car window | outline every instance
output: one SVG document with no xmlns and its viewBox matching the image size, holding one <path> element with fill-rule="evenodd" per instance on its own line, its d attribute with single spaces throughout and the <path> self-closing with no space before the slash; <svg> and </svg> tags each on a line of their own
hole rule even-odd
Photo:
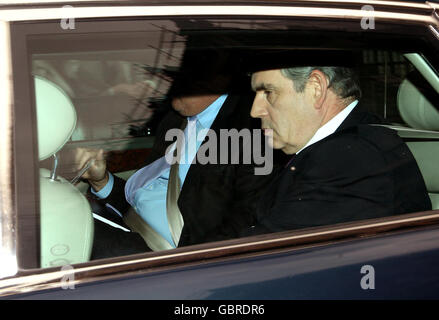
<svg viewBox="0 0 439 320">
<path fill-rule="evenodd" d="M 367 66 L 371 72 L 364 82 L 366 87 L 368 82 L 373 83 L 367 88 L 372 91 L 364 97 L 373 104 L 372 100 L 378 101 L 382 99 L 381 107 L 374 110 L 383 116 L 388 122 L 388 126 L 396 130 L 406 143 L 413 154 L 420 169 L 428 190 L 433 209 L 438 209 L 438 203 L 436 183 L 437 179 L 434 161 L 438 151 L 439 118 L 438 105 L 437 76 L 432 80 L 428 75 L 430 69 L 420 55 L 416 53 L 399 54 L 395 52 L 382 51 L 368 56 Z M 369 81 L 372 76 L 382 77 L 382 85 L 378 87 L 377 82 Z M 374 65 L 376 61 L 382 61 L 378 65 Z"/>
<path fill-rule="evenodd" d="M 100 33 L 96 35 L 91 34 L 79 37 L 75 35 L 65 35 L 58 41 L 56 36 L 45 39 L 49 45 L 43 46 L 39 40 L 35 40 L 38 49 L 50 50 L 49 53 L 33 53 L 32 58 L 32 71 L 33 75 L 42 77 L 58 85 L 72 100 L 77 110 L 78 122 L 70 141 L 76 141 L 125 138 L 131 135 L 130 126 L 134 127 L 150 119 L 153 113 L 150 104 L 162 98 L 168 90 L 170 81 L 166 76 L 159 72 L 166 67 L 172 69 L 178 66 L 184 47 L 184 41 L 177 34 L 177 27 L 163 26 L 151 24 L 148 31 L 136 33 Z M 75 43 L 78 43 L 75 52 L 63 45 L 57 48 L 49 46 L 56 41 Z M 142 136 L 152 135 L 151 128 L 146 128 L 144 132 L 135 133 Z"/>
<path fill-rule="evenodd" d="M 72 154 L 79 148 L 100 148 L 104 150 L 108 169 L 116 178 L 127 179 L 144 166 L 147 158 L 153 156 L 154 145 L 158 140 L 159 126 L 171 108 L 169 97 L 174 82 L 182 73 L 182 60 L 186 52 L 191 52 L 194 60 L 202 65 L 207 50 L 213 49 L 230 54 L 229 59 L 243 67 L 233 76 L 238 90 L 252 96 L 250 85 L 252 64 L 261 52 L 281 50 L 294 54 L 304 50 L 313 51 L 319 57 L 341 49 L 355 60 L 355 69 L 359 77 L 362 91 L 361 108 L 383 119 L 382 125 L 397 131 L 407 144 L 416 160 L 426 185 L 434 209 L 438 208 L 439 203 L 435 164 L 431 160 L 431 154 L 438 151 L 439 126 L 437 98 L 438 92 L 434 86 L 438 75 L 427 78 L 425 69 L 418 62 L 423 60 L 422 52 L 409 47 L 391 51 L 380 43 L 374 49 L 364 44 L 350 49 L 351 39 L 342 37 L 336 45 L 324 52 L 316 44 L 322 36 L 312 32 L 305 34 L 291 30 L 280 21 L 194 20 L 149 20 L 133 23 L 136 27 L 118 28 L 113 25 L 111 33 L 97 23 L 88 29 L 72 32 L 58 30 L 54 33 L 42 32 L 28 37 L 29 78 L 35 99 L 39 157 L 38 162 L 39 176 L 38 209 L 41 221 L 40 235 L 41 241 L 40 267 L 54 267 L 93 260 L 94 226 L 97 220 L 126 233 L 127 227 L 98 214 L 95 199 L 84 179 L 79 178 L 73 187 L 71 181 L 80 173 Z M 110 250 L 110 255 L 117 256 L 129 253 Z M 209 174 L 220 176 L 223 172 L 209 169 Z M 285 164 L 280 156 L 278 165 Z"/>
</svg>

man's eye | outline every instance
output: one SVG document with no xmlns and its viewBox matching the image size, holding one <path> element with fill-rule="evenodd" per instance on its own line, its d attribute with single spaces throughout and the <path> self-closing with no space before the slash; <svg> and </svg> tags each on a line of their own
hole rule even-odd
<svg viewBox="0 0 439 320">
<path fill-rule="evenodd" d="M 273 91 L 267 90 L 264 91 L 264 92 L 266 99 L 270 102 L 273 98 L 274 94 Z"/>
</svg>

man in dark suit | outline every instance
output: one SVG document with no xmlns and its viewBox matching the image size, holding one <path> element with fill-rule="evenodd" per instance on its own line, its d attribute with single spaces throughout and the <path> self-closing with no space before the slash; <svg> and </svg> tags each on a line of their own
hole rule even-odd
<svg viewBox="0 0 439 320">
<path fill-rule="evenodd" d="M 375 124 L 380 122 L 377 117 L 361 112 L 357 105 L 361 95 L 360 88 L 352 69 L 344 67 L 296 67 L 280 69 L 262 69 L 252 74 L 252 87 L 256 94 L 250 115 L 262 119 L 262 128 L 275 149 L 280 149 L 290 157 L 289 162 L 273 181 L 262 196 L 257 213 L 257 223 L 253 228 L 245 230 L 243 234 L 248 235 L 318 226 L 420 211 L 431 210 L 431 205 L 424 182 L 416 162 L 409 149 L 393 130 Z"/>
<path fill-rule="evenodd" d="M 184 123 L 195 118 L 202 129 L 210 129 L 217 137 L 221 136 L 220 131 L 231 129 L 240 130 L 260 127 L 258 121 L 249 116 L 254 95 L 248 90 L 232 90 L 231 78 L 218 70 L 203 75 L 204 71 L 197 67 L 196 73 L 192 70 L 176 80 L 168 95 L 172 98 L 172 109 L 164 118 L 157 131 L 155 143 L 144 167 L 131 177 L 127 183 L 106 171 L 106 166 L 102 151 L 92 150 L 80 150 L 77 156 L 78 170 L 90 159 L 94 159 L 94 163 L 84 176 L 91 185 L 93 192 L 107 209 L 106 217 L 141 234 L 152 251 L 238 237 L 240 231 L 254 224 L 254 212 L 257 200 L 263 188 L 271 178 L 270 174 L 255 175 L 255 163 L 231 162 L 231 157 L 244 159 L 244 143 L 253 145 L 252 141 L 239 141 L 237 145 L 229 145 L 227 159 L 221 158 L 221 140 L 216 141 L 217 148 L 212 148 L 218 152 L 211 163 L 203 164 L 196 160 L 185 165 L 177 163 L 181 191 L 176 202 L 181 215 L 180 228 L 172 226 L 168 200 L 172 173 L 172 167 L 166 166 L 165 159 L 172 141 L 166 141 L 166 134 L 171 130 L 185 127 Z M 125 234 L 117 230 L 111 230 L 96 221 L 97 233 L 95 239 L 94 258 L 114 255 L 114 248 L 118 247 L 120 254 L 133 253 L 131 247 L 143 249 L 135 233 Z M 198 147 L 198 152 L 209 141 L 210 137 Z M 122 246 L 112 240 L 123 241 Z"/>
</svg>

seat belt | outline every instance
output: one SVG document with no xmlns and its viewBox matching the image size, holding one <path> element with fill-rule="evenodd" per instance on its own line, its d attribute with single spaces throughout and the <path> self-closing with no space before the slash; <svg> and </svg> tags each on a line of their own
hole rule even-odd
<svg viewBox="0 0 439 320">
<path fill-rule="evenodd" d="M 143 220 L 133 208 L 130 208 L 126 214 L 125 214 L 123 219 L 125 223 L 132 231 L 140 234 L 145 241 L 149 248 L 154 251 L 160 251 L 165 250 L 174 249 L 168 241 L 157 232 L 147 223 Z"/>
</svg>

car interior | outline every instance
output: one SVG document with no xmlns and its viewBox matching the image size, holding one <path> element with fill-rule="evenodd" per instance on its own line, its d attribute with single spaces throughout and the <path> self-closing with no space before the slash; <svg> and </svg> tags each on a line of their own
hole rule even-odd
<svg viewBox="0 0 439 320">
<path fill-rule="evenodd" d="M 427 78 L 418 78 L 413 80 L 406 78 L 402 81 L 398 89 L 397 98 L 397 107 L 402 118 L 409 127 L 393 127 L 406 142 L 417 162 L 423 176 L 432 204 L 432 209 L 439 209 L 439 172 L 436 167 L 439 154 L 439 112 L 431 101 L 437 101 L 438 92 L 433 89 L 432 85 L 438 86 L 439 82 L 437 75 L 433 74 L 426 64 L 420 64 L 420 71 Z M 417 86 L 413 83 L 422 84 L 422 87 Z M 415 58 L 422 60 L 417 54 Z M 423 91 L 422 88 L 428 88 Z M 431 86 L 428 82 L 432 82 Z"/>
<path fill-rule="evenodd" d="M 35 92 L 38 115 L 38 128 L 47 127 L 47 121 L 57 125 L 52 131 L 60 134 L 39 134 L 39 147 L 40 151 L 51 145 L 46 155 L 40 156 L 41 178 L 40 194 L 41 234 L 41 267 L 65 265 L 65 258 L 71 263 L 84 262 L 90 259 L 93 234 L 92 210 L 86 200 L 88 185 L 84 180 L 74 186 L 68 182 L 77 174 L 66 154 L 77 147 L 104 148 L 108 153 L 109 170 L 121 178 L 128 179 L 141 165 L 142 158 L 146 157 L 153 143 L 155 129 L 160 118 L 169 106 L 165 104 L 167 94 L 185 48 L 184 37 L 166 29 L 162 41 L 158 36 L 161 29 L 147 34 L 152 44 L 145 48 L 140 47 L 130 48 L 135 38 L 126 41 L 120 50 L 114 49 L 114 44 L 101 50 L 80 50 L 75 52 L 39 52 L 32 55 L 32 71 L 35 81 Z M 433 209 L 439 209 L 439 172 L 436 167 L 439 154 L 439 113 L 438 109 L 439 77 L 422 56 L 416 53 L 397 52 L 378 50 L 355 50 L 356 59 L 361 61 L 359 72 L 365 103 L 374 112 L 385 118 L 387 126 L 397 131 L 410 148 L 418 164 L 427 186 Z M 54 114 L 50 113 L 54 105 L 74 112 L 56 117 L 57 121 L 53 121 Z M 75 243 L 67 255 L 59 255 L 66 248 L 53 246 L 58 236 L 59 243 Z M 40 110 L 45 109 L 44 114 L 52 120 L 40 118 Z M 68 231 L 72 225 L 76 225 L 74 234 Z M 62 203 L 54 201 L 54 196 L 63 199 Z M 74 210 L 81 214 L 68 215 Z M 57 44 L 58 51 L 62 46 Z"/>
</svg>

